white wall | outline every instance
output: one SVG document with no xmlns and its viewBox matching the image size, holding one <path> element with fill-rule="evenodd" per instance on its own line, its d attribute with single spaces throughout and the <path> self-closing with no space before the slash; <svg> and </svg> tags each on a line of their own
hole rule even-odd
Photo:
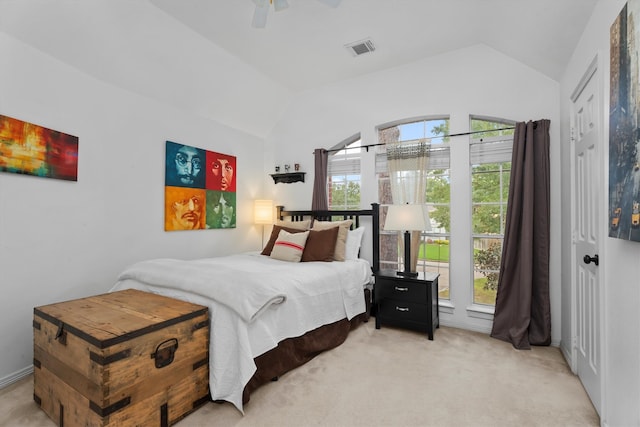
<svg viewBox="0 0 640 427">
<path fill-rule="evenodd" d="M 5 173 L 0 174 L 0 311 L 0 335 L 3 341 L 0 351 L 0 386 L 27 371 L 32 362 L 32 309 L 36 306 L 108 291 L 124 267 L 138 260 L 155 257 L 198 258 L 260 248 L 259 229 L 252 224 L 252 199 L 259 197 L 265 180 L 263 142 L 253 136 L 102 83 L 0 32 L 0 114 L 79 136 L 79 159 L 78 182 L 71 182 Z M 237 229 L 164 233 L 164 156 L 166 139 L 237 156 Z"/>
<path fill-rule="evenodd" d="M 220 123 L 260 137 L 268 133 L 291 97 L 291 91 L 268 77 L 168 14 L 149 1 L 114 0 L 77 2 L 70 1 L 30 0 L 26 1 L 0 1 L 0 30 L 100 80 L 160 102 L 168 103 L 185 111 L 214 119 Z"/>
<path fill-rule="evenodd" d="M 600 218 L 603 232 L 600 250 L 601 285 L 604 289 L 604 297 L 602 319 L 604 323 L 603 336 L 604 358 L 603 362 L 605 383 L 601 417 L 603 425 L 614 426 L 640 425 L 640 359 L 640 334 L 637 329 L 640 324 L 640 312 L 637 307 L 640 302 L 640 244 L 607 237 L 608 223 L 608 157 L 609 91 L 610 66 L 609 57 L 610 27 L 624 5 L 625 0 L 601 0 L 595 9 L 591 19 L 571 59 L 561 83 L 561 97 L 562 141 L 569 141 L 569 116 L 570 96 L 589 65 L 596 57 L 598 61 L 602 104 L 601 116 L 604 127 L 602 144 L 600 148 L 603 179 L 600 188 L 600 198 L 603 202 Z M 569 168 L 564 168 L 562 176 L 563 207 L 562 212 L 562 267 L 563 301 L 562 346 L 565 353 L 570 353 L 571 339 L 571 248 L 570 183 Z M 569 142 L 562 143 L 562 164 L 569 164 L 571 155 Z"/>
<path fill-rule="evenodd" d="M 289 207 L 310 208 L 313 183 L 313 148 L 329 148 L 352 135 L 361 132 L 363 144 L 377 144 L 376 126 L 392 121 L 421 116 L 451 115 L 451 134 L 468 131 L 469 115 L 480 115 L 524 121 L 546 118 L 551 120 L 551 232 L 552 238 L 551 261 L 552 339 L 557 346 L 560 341 L 560 295 L 559 232 L 560 222 L 553 220 L 560 217 L 559 84 L 537 72 L 484 45 L 471 47 L 363 77 L 330 85 L 317 90 L 307 92 L 295 98 L 267 139 L 267 144 L 273 147 L 274 153 L 265 168 L 271 169 L 274 164 L 299 163 L 310 176 L 306 183 L 272 185 L 272 193 L 275 201 Z M 468 163 L 452 166 L 452 222 L 457 233 L 451 237 L 453 257 L 471 257 Z M 488 332 L 491 321 L 466 317 L 466 306 L 458 306 L 450 313 L 443 313 L 443 323 Z M 466 261 L 463 268 L 451 269 L 452 292 L 469 292 L 471 272 Z M 369 167 L 368 174 L 363 174 L 362 208 L 378 200 L 377 185 L 373 169 Z M 452 138 L 453 150 L 467 150 L 466 139 Z"/>
</svg>

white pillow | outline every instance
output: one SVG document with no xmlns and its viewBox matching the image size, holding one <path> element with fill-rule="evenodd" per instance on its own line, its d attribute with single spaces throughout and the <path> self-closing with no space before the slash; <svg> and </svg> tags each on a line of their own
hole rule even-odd
<svg viewBox="0 0 640 427">
<path fill-rule="evenodd" d="M 273 258 L 285 261 L 294 262 L 300 262 L 309 233 L 309 231 L 297 233 L 290 233 L 284 230 L 280 230 L 278 237 L 274 244 L 273 249 L 270 255 Z"/>
<path fill-rule="evenodd" d="M 359 252 L 365 229 L 366 228 L 361 226 L 353 230 L 349 230 L 347 236 L 345 248 L 345 260 L 353 260 L 358 259 Z"/>
</svg>

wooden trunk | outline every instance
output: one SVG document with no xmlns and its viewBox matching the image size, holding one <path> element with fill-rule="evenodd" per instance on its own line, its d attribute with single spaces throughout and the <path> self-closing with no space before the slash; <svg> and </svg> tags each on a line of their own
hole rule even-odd
<svg viewBox="0 0 640 427">
<path fill-rule="evenodd" d="M 209 400 L 208 377 L 209 320 L 207 307 L 137 290 L 124 290 L 117 292 L 43 306 L 34 308 L 34 399 L 47 414 L 60 426 L 123 426 L 136 425 L 167 426 L 173 424 Z"/>
</svg>

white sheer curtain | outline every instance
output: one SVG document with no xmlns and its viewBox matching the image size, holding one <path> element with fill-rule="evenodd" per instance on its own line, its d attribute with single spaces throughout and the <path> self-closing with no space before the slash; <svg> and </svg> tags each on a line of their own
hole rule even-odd
<svg viewBox="0 0 640 427">
<path fill-rule="evenodd" d="M 425 204 L 426 181 L 429 162 L 430 139 L 424 139 L 418 141 L 391 143 L 386 144 L 387 165 L 390 181 L 393 204 Z M 411 262 L 412 270 L 416 271 L 421 232 L 412 232 L 411 249 Z M 401 233 L 398 238 L 403 238 Z"/>
</svg>

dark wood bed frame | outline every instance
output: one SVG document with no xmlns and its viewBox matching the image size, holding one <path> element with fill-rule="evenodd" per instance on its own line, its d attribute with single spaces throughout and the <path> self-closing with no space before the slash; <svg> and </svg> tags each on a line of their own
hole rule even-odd
<svg viewBox="0 0 640 427">
<path fill-rule="evenodd" d="M 379 269 L 379 203 L 371 203 L 372 208 L 368 210 L 328 210 L 322 211 L 302 210 L 292 211 L 285 210 L 283 206 L 277 206 L 277 219 L 282 220 L 301 221 L 311 219 L 314 221 L 338 221 L 351 219 L 353 223 L 350 229 L 354 229 L 360 226 L 360 217 L 372 217 L 372 237 L 373 241 L 372 254 L 372 271 L 376 273 Z"/>
<path fill-rule="evenodd" d="M 345 341 L 350 331 L 369 319 L 371 298 L 370 289 L 365 289 L 364 294 L 366 305 L 366 311 L 350 320 L 346 319 L 322 326 L 299 337 L 285 339 L 279 343 L 277 347 L 255 358 L 257 369 L 253 376 L 244 388 L 243 395 L 243 404 L 248 403 L 252 392 L 265 383 L 276 380 L 280 376 L 304 364 L 322 352 L 337 347 Z M 321 211 L 301 210 L 291 211 L 285 210 L 283 206 L 277 206 L 277 219 L 284 220 L 300 221 L 310 219 L 317 221 L 331 221 L 352 219 L 352 230 L 360 225 L 360 217 L 371 217 L 372 237 L 372 273 L 379 270 L 379 204 L 372 202 L 372 209 L 352 211 L 348 210 L 333 210 Z"/>
</svg>

